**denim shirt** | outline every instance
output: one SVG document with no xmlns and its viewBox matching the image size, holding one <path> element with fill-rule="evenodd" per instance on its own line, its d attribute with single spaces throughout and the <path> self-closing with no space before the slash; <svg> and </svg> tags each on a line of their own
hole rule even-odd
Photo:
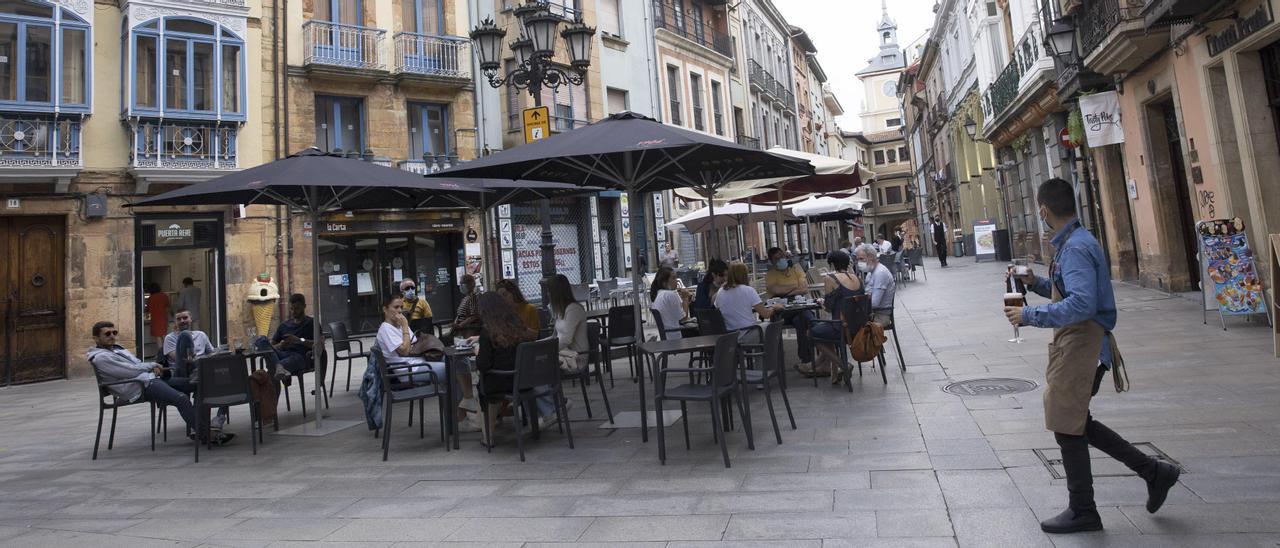
<svg viewBox="0 0 1280 548">
<path fill-rule="evenodd" d="M 1024 325 L 1045 328 L 1063 327 L 1089 319 L 1098 323 L 1107 333 L 1104 337 L 1099 362 L 1109 367 L 1111 362 L 1109 337 L 1116 324 L 1117 313 L 1109 269 L 1100 245 L 1093 235 L 1082 229 L 1078 219 L 1074 219 L 1056 233 L 1051 242 L 1057 251 L 1050 277 L 1038 276 L 1029 289 L 1045 298 L 1052 298 L 1052 284 L 1056 284 L 1063 298 L 1060 302 L 1024 307 L 1022 321 Z"/>
</svg>

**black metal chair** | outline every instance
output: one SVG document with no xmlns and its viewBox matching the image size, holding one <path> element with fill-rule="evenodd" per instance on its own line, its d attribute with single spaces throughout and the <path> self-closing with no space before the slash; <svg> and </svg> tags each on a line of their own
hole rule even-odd
<svg viewBox="0 0 1280 548">
<path fill-rule="evenodd" d="M 767 405 L 778 445 L 782 443 L 771 397 L 771 386 L 776 380 L 793 431 L 797 428 L 786 391 L 786 379 L 785 362 L 783 358 L 782 323 L 774 322 L 765 327 L 763 332 L 761 352 L 742 352 L 746 361 L 742 376 L 743 382 L 748 386 L 761 386 L 764 391 Z M 757 369 L 751 366 L 758 360 L 761 366 Z"/>
<path fill-rule="evenodd" d="M 383 402 L 382 428 L 374 432 L 375 436 L 382 435 L 383 462 L 388 459 L 392 420 L 393 404 L 408 402 L 410 406 L 410 426 L 412 425 L 413 403 L 417 402 L 418 406 L 420 439 L 425 438 L 425 399 L 436 398 L 439 415 L 440 435 L 442 443 L 446 443 L 445 427 L 448 410 L 446 404 L 446 391 L 432 370 L 412 372 L 413 365 L 388 365 L 379 347 L 375 343 L 369 354 L 369 361 L 373 363 L 377 369 L 380 377 Z M 426 378 L 425 382 L 415 382 L 421 378 Z"/>
<path fill-rule="evenodd" d="M 609 307 L 607 318 L 607 329 L 604 348 L 604 359 L 610 375 L 610 386 L 614 387 L 613 368 L 613 349 L 623 347 L 626 351 L 633 382 L 636 381 L 637 369 L 635 357 L 635 345 L 642 339 L 636 332 L 635 308 L 629 305 Z"/>
<path fill-rule="evenodd" d="M 314 350 L 307 353 L 307 367 L 295 372 L 291 372 L 289 376 L 296 380 L 304 419 L 307 417 L 306 400 L 307 395 L 304 384 L 304 375 L 308 373 L 316 373 L 316 383 L 322 391 L 326 409 L 329 405 L 329 391 L 324 381 L 326 377 L 328 364 L 327 353 L 322 350 L 320 362 L 320 372 L 316 372 Z M 291 412 L 291 403 L 289 392 L 286 387 L 281 391 L 285 397 L 286 410 Z M 275 369 L 275 357 L 273 353 L 267 357 L 271 370 Z M 322 344 L 315 345 L 322 348 Z"/>
<path fill-rule="evenodd" d="M 554 317 L 547 306 L 537 308 L 539 319 L 539 339 L 546 338 L 555 335 Z"/>
<path fill-rule="evenodd" d="M 256 455 L 257 444 L 264 442 L 261 422 L 258 411 L 259 401 L 254 398 L 251 392 L 249 378 L 249 365 L 242 354 L 215 354 L 198 359 L 195 364 L 198 381 L 195 392 L 195 409 L 197 439 L 203 438 L 203 442 L 212 448 L 212 438 L 206 430 L 205 416 L 215 408 L 248 404 L 250 416 L 250 437 L 253 454 Z M 200 441 L 195 444 L 195 462 L 199 461 Z"/>
<path fill-rule="evenodd" d="M 656 372 L 654 407 L 657 416 L 661 417 L 663 413 L 663 402 L 670 400 L 680 402 L 686 447 L 689 447 L 687 402 L 708 402 L 711 414 L 713 436 L 720 446 L 725 467 L 730 468 L 726 431 L 722 426 L 721 411 L 716 404 L 729 404 L 736 392 L 743 396 L 738 370 L 739 348 L 736 333 L 726 333 L 718 339 L 712 357 L 713 364 L 709 373 L 709 384 L 683 384 L 673 387 L 667 387 L 667 375 L 674 373 L 691 373 L 706 372 L 699 368 L 665 368 Z M 665 429 L 661 421 L 657 421 L 660 463 L 665 464 Z M 745 410 L 746 403 L 741 397 L 736 400 L 744 425 L 749 425 L 751 421 Z M 751 437 L 749 426 L 746 431 L 750 445 Z"/>
<path fill-rule="evenodd" d="M 336 372 L 339 361 L 345 361 L 347 365 L 347 372 L 346 391 L 350 392 L 352 365 L 352 360 L 359 358 L 368 359 L 369 353 L 364 350 L 363 341 L 358 338 L 350 338 L 345 322 L 332 322 L 327 325 L 331 335 L 334 352 L 333 363 Z M 336 379 L 336 373 L 330 378 L 329 393 L 333 392 Z M 353 353 L 352 344 L 356 344 L 357 348 Z"/>
<path fill-rule="evenodd" d="M 587 365 L 582 369 L 571 372 L 561 371 L 561 381 L 577 381 L 581 387 L 584 404 L 589 419 L 593 417 L 591 406 L 587 391 L 587 385 L 592 378 L 599 384 L 602 397 L 609 422 L 613 423 L 612 413 L 603 381 L 603 375 L 601 361 L 601 330 L 598 322 L 587 322 L 588 344 L 588 356 Z"/>
<path fill-rule="evenodd" d="M 662 316 L 659 310 L 651 307 L 650 312 L 657 327 L 659 340 L 667 340 L 669 333 L 682 333 L 683 329 L 679 327 L 673 328 L 667 328 Z"/>
<path fill-rule="evenodd" d="M 107 450 L 112 450 L 119 408 L 142 404 L 149 404 L 150 420 L 151 450 L 155 451 L 155 440 L 157 431 L 156 404 L 145 398 L 145 382 L 137 379 L 129 379 L 109 382 L 105 381 L 90 358 L 90 364 L 93 369 L 97 380 L 99 413 L 92 460 L 97 460 L 101 433 L 105 411 L 109 409 L 113 412 Z M 132 401 L 126 401 L 116 396 L 109 390 L 113 387 L 123 386 L 135 383 L 144 395 Z M 163 423 L 165 411 L 161 407 L 161 418 Z"/>
<path fill-rule="evenodd" d="M 529 422 L 536 440 L 540 433 L 534 404 L 538 396 L 533 389 L 544 386 L 551 386 L 551 396 L 555 403 L 557 425 L 567 436 L 570 449 L 574 448 L 572 433 L 564 403 L 558 352 L 558 341 L 554 336 L 536 341 L 521 343 L 516 347 L 515 367 L 513 371 L 488 371 L 486 375 L 512 376 L 512 391 L 508 394 L 485 394 L 488 401 L 501 400 L 510 402 L 516 411 L 515 421 L 517 426 L 523 422 Z M 525 461 L 523 432 L 517 432 L 517 445 L 521 462 Z M 490 452 L 493 446 L 492 431 L 486 427 L 486 447 Z M 486 402 L 482 407 L 486 426 L 489 424 L 489 406 Z"/>
<path fill-rule="evenodd" d="M 922 248 L 918 246 L 910 250 L 904 251 L 904 261 L 910 269 L 911 276 L 914 278 L 915 274 L 915 269 L 918 267 L 927 282 L 927 273 L 923 259 L 923 252 Z"/>
<path fill-rule="evenodd" d="M 698 324 L 699 335 L 718 335 L 727 333 L 727 328 L 722 313 L 717 309 L 711 307 L 706 309 L 695 309 L 693 312 Z"/>
<path fill-rule="evenodd" d="M 895 304 L 891 302 L 889 307 L 882 308 L 873 310 L 874 313 L 879 314 L 888 313 L 889 320 L 887 325 L 881 325 L 886 332 L 892 332 L 898 361 L 900 365 L 900 369 L 905 372 L 905 361 L 897 334 L 896 329 L 896 323 L 894 314 Z"/>
</svg>

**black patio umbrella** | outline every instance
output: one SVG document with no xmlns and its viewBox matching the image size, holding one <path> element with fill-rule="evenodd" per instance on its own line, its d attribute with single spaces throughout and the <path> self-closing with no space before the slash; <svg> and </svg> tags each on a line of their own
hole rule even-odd
<svg viewBox="0 0 1280 548">
<path fill-rule="evenodd" d="M 473 183 L 424 178 L 420 175 L 359 160 L 324 153 L 313 147 L 279 160 L 233 173 L 127 204 L 132 207 L 152 206 L 234 204 L 283 205 L 303 212 L 309 216 L 313 226 L 317 226 L 322 212 L 365 209 L 440 207 L 476 207 L 487 192 Z M 318 247 L 312 243 L 314 341 L 321 340 L 321 310 Z M 322 425 L 321 390 L 314 390 L 316 426 Z M 315 352 L 315 371 L 321 371 L 321 353 Z"/>
<path fill-rule="evenodd" d="M 627 191 L 631 204 L 632 227 L 639 226 L 636 214 L 640 208 L 635 194 L 690 186 L 709 196 L 722 186 L 737 180 L 812 175 L 815 169 L 809 162 L 750 148 L 716 137 L 660 123 L 653 119 L 633 112 L 622 112 L 581 128 L 558 134 L 533 143 L 505 150 L 428 176 L 446 178 L 498 178 L 514 180 L 524 179 L 616 188 Z M 633 268 L 633 281 L 635 289 L 636 327 L 638 333 L 642 314 L 640 298 L 641 275 L 638 268 Z M 640 256 L 635 238 L 631 242 L 632 256 Z"/>
</svg>

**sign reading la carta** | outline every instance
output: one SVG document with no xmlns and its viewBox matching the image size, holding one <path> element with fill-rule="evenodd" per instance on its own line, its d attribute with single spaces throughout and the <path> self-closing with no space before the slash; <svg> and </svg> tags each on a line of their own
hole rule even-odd
<svg viewBox="0 0 1280 548">
<path fill-rule="evenodd" d="M 1208 52 L 1211 57 L 1217 55 L 1236 44 L 1245 38 L 1258 31 L 1273 21 L 1273 16 L 1269 9 L 1269 1 L 1263 0 L 1258 3 L 1257 7 L 1251 14 L 1237 17 L 1233 22 L 1220 32 L 1209 35 L 1206 39 Z"/>
</svg>

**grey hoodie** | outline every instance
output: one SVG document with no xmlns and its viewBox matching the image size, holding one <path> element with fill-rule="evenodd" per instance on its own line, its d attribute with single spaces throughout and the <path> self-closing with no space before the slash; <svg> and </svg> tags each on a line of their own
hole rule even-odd
<svg viewBox="0 0 1280 548">
<path fill-rule="evenodd" d="M 142 380 L 144 385 L 156 378 L 152 371 L 154 364 L 143 362 L 122 346 L 114 345 L 110 348 L 95 346 L 89 349 L 86 355 L 87 360 L 91 363 L 100 376 L 103 382 L 111 382 L 132 379 Z M 109 391 L 118 398 L 128 401 L 133 401 L 141 396 L 141 390 L 138 385 L 130 383 L 109 387 Z"/>
</svg>

